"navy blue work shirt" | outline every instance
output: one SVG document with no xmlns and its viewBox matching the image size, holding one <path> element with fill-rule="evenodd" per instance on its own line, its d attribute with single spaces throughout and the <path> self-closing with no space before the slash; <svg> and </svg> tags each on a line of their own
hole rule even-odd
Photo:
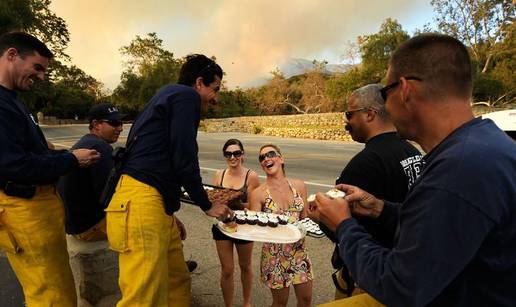
<svg viewBox="0 0 516 307">
<path fill-rule="evenodd" d="M 162 196 L 165 204 L 165 212 L 170 215 L 179 210 L 180 206 L 180 186 L 184 187 L 192 200 L 205 211 L 211 209 L 211 204 L 203 187 L 199 169 L 198 156 L 197 131 L 200 120 L 201 99 L 199 95 L 192 87 L 181 85 L 168 85 L 161 88 L 149 102 L 134 122 L 129 133 L 126 147 L 128 153 L 122 169 L 122 174 L 127 174 L 140 181 L 156 188 Z"/>
<path fill-rule="evenodd" d="M 473 119 L 457 129 L 426 155 L 424 170 L 413 186 L 402 205 L 386 202 L 378 221 L 397 230 L 394 248 L 388 249 L 381 246 L 352 218 L 343 221 L 338 227 L 336 232 L 339 239 L 340 253 L 358 284 L 371 295 L 387 306 L 516 306 L 516 142 L 511 139 L 490 120 Z"/>
<path fill-rule="evenodd" d="M 0 85 L 0 189 L 4 188 L 6 182 L 10 181 L 21 184 L 42 185 L 55 183 L 59 177 L 69 172 L 78 166 L 78 162 L 74 155 L 66 151 L 59 151 L 49 149 L 45 138 L 41 130 L 30 112 L 17 98 L 17 93 Z"/>
</svg>

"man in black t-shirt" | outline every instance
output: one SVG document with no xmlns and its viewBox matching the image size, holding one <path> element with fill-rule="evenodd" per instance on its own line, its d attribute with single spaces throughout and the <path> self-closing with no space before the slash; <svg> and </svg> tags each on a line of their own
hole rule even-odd
<svg viewBox="0 0 516 307">
<path fill-rule="evenodd" d="M 365 143 L 365 148 L 351 159 L 336 180 L 336 184 L 344 183 L 362 187 L 381 198 L 399 202 L 403 201 L 411 185 L 421 170 L 422 157 L 420 152 L 412 145 L 399 137 L 385 109 L 385 105 L 380 93 L 381 85 L 372 84 L 363 87 L 353 92 L 348 101 L 348 109 L 345 113 L 346 119 L 346 129 L 351 135 L 354 141 Z M 390 248 L 393 244 L 394 233 L 374 220 L 364 217 L 356 217 L 360 224 L 382 245 Z M 346 291 L 342 293 L 337 286 L 337 297 L 345 297 L 353 292 L 353 285 L 349 284 L 350 278 L 345 269 L 337 274 L 337 280 Z M 338 246 L 331 261 L 336 269 L 341 269 L 344 265 L 338 256 Z M 347 285 L 341 284 L 342 274 L 348 281 Z M 333 233 L 325 231 L 333 241 Z"/>
<path fill-rule="evenodd" d="M 90 132 L 82 137 L 71 149 L 85 148 L 97 150 L 101 155 L 99 162 L 90 168 L 78 169 L 61 178 L 58 185 L 58 190 L 63 200 L 65 211 L 65 223 L 66 233 L 73 235 L 76 239 L 87 241 L 97 241 L 107 239 L 104 208 L 99 200 L 109 174 L 114 164 L 112 157 L 112 148 L 110 144 L 115 143 L 123 129 L 122 119 L 123 115 L 112 105 L 108 103 L 102 103 L 93 106 L 90 110 L 88 115 Z"/>
</svg>

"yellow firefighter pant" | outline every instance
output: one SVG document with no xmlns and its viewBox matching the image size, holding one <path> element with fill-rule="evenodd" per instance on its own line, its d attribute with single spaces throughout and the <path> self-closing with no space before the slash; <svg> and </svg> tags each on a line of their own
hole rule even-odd
<svg viewBox="0 0 516 307">
<path fill-rule="evenodd" d="M 61 199 L 57 196 L 54 185 L 39 186 L 33 199 L 25 199 L 6 195 L 0 190 L 0 248 L 5 251 L 10 264 L 23 288 L 26 306 L 59 306 L 68 307 L 77 305 L 76 294 L 72 273 L 69 265 L 64 226 L 64 212 Z"/>
<path fill-rule="evenodd" d="M 335 276 L 334 276 L 342 289 L 347 289 L 348 287 L 347 283 L 344 279 L 342 275 L 342 269 L 341 269 L 337 271 Z M 342 292 L 337 288 L 336 287 L 335 296 L 335 300 L 343 299 L 348 297 L 347 293 L 343 292 Z M 355 284 L 355 288 L 353 291 L 352 296 L 353 296 L 364 293 L 366 292 L 364 291 Z"/>
<path fill-rule="evenodd" d="M 190 302 L 191 277 L 184 260 L 179 232 L 173 216 L 166 215 L 162 197 L 156 189 L 127 175 L 122 175 L 112 199 L 106 210 L 107 231 L 110 248 L 119 253 L 119 263 L 120 271 L 119 284 L 122 294 L 122 299 L 118 302 L 117 307 L 132 306 L 149 306 L 153 307 L 164 306 L 189 306 Z"/>
<path fill-rule="evenodd" d="M 335 301 L 319 305 L 319 307 L 380 307 L 384 306 L 363 290 L 356 285 L 351 297 L 347 297 L 347 293 L 341 292 L 337 287 L 335 294 Z M 348 286 L 342 275 L 342 270 L 338 270 L 335 277 L 341 288 L 346 289 L 348 288 Z"/>
<path fill-rule="evenodd" d="M 347 298 L 334 301 L 318 305 L 318 307 L 382 307 L 385 306 L 376 300 L 371 296 L 367 294 L 358 294 Z"/>
</svg>

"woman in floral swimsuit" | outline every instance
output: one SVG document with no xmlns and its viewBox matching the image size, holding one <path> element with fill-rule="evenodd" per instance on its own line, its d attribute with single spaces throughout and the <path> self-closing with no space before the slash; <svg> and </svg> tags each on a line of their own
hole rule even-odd
<svg viewBox="0 0 516 307">
<path fill-rule="evenodd" d="M 264 243 L 262 248 L 261 265 L 261 279 L 271 290 L 273 301 L 272 306 L 287 306 L 290 286 L 293 285 L 298 303 L 297 306 L 310 306 L 312 297 L 312 265 L 305 246 L 305 240 L 302 239 L 294 243 L 288 244 Z M 305 217 L 307 212 L 306 204 L 306 188 L 303 181 L 295 179 L 287 179 L 284 170 L 284 160 L 278 147 L 269 143 L 260 149 L 259 162 L 266 175 L 265 182 L 251 193 L 249 201 L 251 210 L 268 212 L 289 215 L 289 222 L 294 222 Z"/>
</svg>

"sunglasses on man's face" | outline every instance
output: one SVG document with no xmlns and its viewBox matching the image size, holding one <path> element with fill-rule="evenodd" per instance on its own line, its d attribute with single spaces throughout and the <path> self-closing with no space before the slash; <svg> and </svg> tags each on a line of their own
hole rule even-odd
<svg viewBox="0 0 516 307">
<path fill-rule="evenodd" d="M 344 113 L 346 118 L 348 121 L 352 118 L 354 113 L 360 111 L 367 110 L 367 108 L 358 108 L 360 109 L 351 110 L 347 111 Z"/>
<path fill-rule="evenodd" d="M 271 158 L 278 157 L 281 155 L 275 151 L 269 151 L 263 154 L 259 155 L 258 159 L 260 163 L 264 161 L 267 158 Z"/>
<path fill-rule="evenodd" d="M 119 127 L 123 125 L 123 122 L 118 120 L 101 120 L 101 122 L 104 122 L 113 127 Z"/>
<path fill-rule="evenodd" d="M 230 151 L 224 151 L 223 153 L 224 157 L 229 159 L 230 158 L 233 156 L 233 157 L 238 158 L 242 156 L 243 152 L 244 151 L 238 150 L 232 152 Z"/>
<path fill-rule="evenodd" d="M 400 84 L 400 81 L 396 81 L 380 89 L 380 94 L 385 103 L 388 97 L 388 91 L 396 87 Z M 412 77 L 408 76 L 410 77 L 405 77 L 405 80 L 411 80 L 422 81 L 422 79 L 417 77 Z"/>
</svg>

